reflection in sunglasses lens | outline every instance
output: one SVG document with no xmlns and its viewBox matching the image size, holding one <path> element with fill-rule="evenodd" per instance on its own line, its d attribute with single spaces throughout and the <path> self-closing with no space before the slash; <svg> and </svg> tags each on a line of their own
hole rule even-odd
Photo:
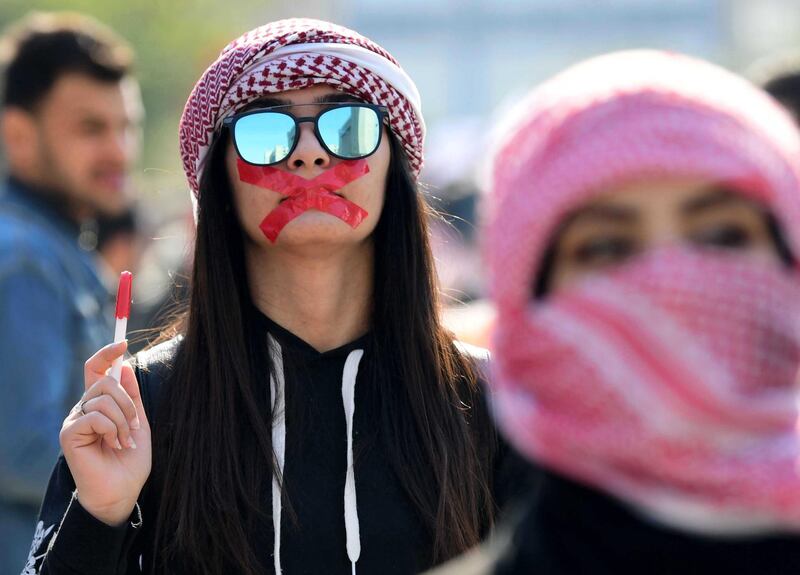
<svg viewBox="0 0 800 575">
<path fill-rule="evenodd" d="M 348 106 L 330 110 L 322 114 L 318 119 L 319 132 L 325 144 L 333 154 L 347 158 L 356 158 L 365 156 L 374 152 L 378 144 L 380 131 L 380 121 L 377 113 L 371 108 L 352 106 Z"/>
<path fill-rule="evenodd" d="M 247 162 L 255 164 L 268 164 L 280 162 L 287 157 L 293 145 L 296 134 L 296 125 L 294 119 L 287 114 L 272 112 L 261 112 L 242 117 L 237 122 L 235 127 L 234 136 L 239 155 Z"/>
</svg>

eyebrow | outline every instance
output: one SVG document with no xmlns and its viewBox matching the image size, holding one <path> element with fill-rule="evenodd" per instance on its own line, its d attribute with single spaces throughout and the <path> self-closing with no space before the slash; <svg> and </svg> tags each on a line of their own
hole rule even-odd
<svg viewBox="0 0 800 575">
<path fill-rule="evenodd" d="M 610 204 L 597 204 L 585 206 L 569 216 L 562 227 L 564 229 L 578 221 L 596 221 L 618 223 L 631 223 L 637 220 L 638 214 L 636 210 L 632 208 Z"/>
<path fill-rule="evenodd" d="M 127 115 L 120 117 L 109 118 L 103 116 L 97 115 L 95 110 L 85 109 L 80 109 L 72 115 L 81 125 L 100 127 L 110 126 L 115 127 L 117 126 L 132 127 L 138 126 L 142 123 L 139 117 Z"/>
<path fill-rule="evenodd" d="M 346 93 L 338 92 L 324 95 L 315 99 L 315 103 L 338 103 L 353 102 L 360 103 L 364 101 L 352 95 Z"/>
<path fill-rule="evenodd" d="M 267 107 L 276 106 L 291 105 L 290 101 L 285 99 L 270 97 L 264 97 L 249 103 L 243 110 L 248 110 L 252 108 Z"/>
<path fill-rule="evenodd" d="M 685 215 L 695 215 L 721 207 L 733 205 L 744 205 L 752 207 L 760 207 L 757 202 L 750 200 L 727 188 L 720 187 L 712 189 L 707 193 L 699 197 L 691 199 L 684 203 L 681 207 L 681 212 Z"/>
<path fill-rule="evenodd" d="M 263 97 L 250 103 L 241 110 L 248 111 L 252 109 L 265 107 L 288 106 L 296 105 L 291 101 L 283 98 L 273 97 Z M 342 103 L 352 102 L 359 103 L 364 101 L 349 94 L 338 92 L 323 95 L 316 98 L 311 104 Z"/>
</svg>

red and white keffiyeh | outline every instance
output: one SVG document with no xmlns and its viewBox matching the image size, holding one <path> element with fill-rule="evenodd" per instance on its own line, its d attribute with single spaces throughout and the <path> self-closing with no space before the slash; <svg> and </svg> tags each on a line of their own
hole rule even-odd
<svg viewBox="0 0 800 575">
<path fill-rule="evenodd" d="M 415 84 L 390 54 L 374 42 L 347 28 L 319 20 L 294 18 L 270 23 L 250 31 L 226 46 L 197 82 L 185 106 L 179 129 L 181 158 L 191 189 L 196 196 L 207 150 L 222 120 L 263 95 L 325 84 L 374 104 L 386 106 L 389 111 L 389 125 L 406 150 L 411 169 L 418 174 L 422 166 L 425 127 L 421 111 L 421 100 Z"/>
<path fill-rule="evenodd" d="M 486 254 L 490 268 L 490 283 L 498 314 L 494 338 L 494 387 L 501 427 L 522 452 L 559 472 L 603 489 L 665 522 L 685 529 L 716 533 L 800 527 L 800 492 L 797 389 L 797 372 L 800 365 L 800 276 L 798 270 L 757 263 L 741 256 L 674 246 L 658 249 L 612 271 L 534 302 L 531 297 L 545 251 L 565 216 L 598 194 L 633 181 L 687 177 L 718 183 L 766 205 L 777 218 L 794 254 L 800 254 L 800 138 L 789 116 L 753 85 L 715 66 L 678 54 L 634 50 L 595 58 L 566 71 L 535 90 L 517 113 L 494 158 L 490 197 L 487 201 Z"/>
</svg>

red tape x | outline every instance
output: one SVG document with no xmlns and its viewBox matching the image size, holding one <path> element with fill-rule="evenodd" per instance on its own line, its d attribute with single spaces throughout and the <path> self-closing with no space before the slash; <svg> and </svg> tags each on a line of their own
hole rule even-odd
<svg viewBox="0 0 800 575">
<path fill-rule="evenodd" d="M 288 196 L 278 206 L 268 214 L 260 224 L 260 229 L 273 244 L 282 230 L 288 223 L 309 209 L 317 209 L 337 217 L 355 229 L 368 214 L 365 210 L 354 203 L 335 194 L 335 191 L 369 173 L 368 163 L 364 159 L 343 161 L 313 179 L 307 179 L 271 166 L 254 166 L 238 158 L 237 165 L 240 180 Z"/>
</svg>

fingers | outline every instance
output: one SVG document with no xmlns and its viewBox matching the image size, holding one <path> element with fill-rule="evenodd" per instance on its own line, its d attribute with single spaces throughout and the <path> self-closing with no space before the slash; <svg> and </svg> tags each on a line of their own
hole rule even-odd
<svg viewBox="0 0 800 575">
<path fill-rule="evenodd" d="M 126 427 L 132 429 L 139 429 L 141 425 L 136 404 L 127 391 L 110 376 L 104 376 L 87 390 L 82 398 L 85 413 L 88 413 L 91 405 L 99 405 L 94 402 L 98 399 L 107 397 L 117 408 Z M 131 369 L 126 382 L 129 388 L 135 388 L 136 398 L 139 401 L 138 385 Z M 128 435 L 128 430 L 122 435 Z"/>
<path fill-rule="evenodd" d="M 136 448 L 136 443 L 132 436 L 132 430 L 140 429 L 142 425 L 140 418 L 146 419 L 137 381 L 133 370 L 129 364 L 123 364 L 122 375 L 119 383 L 112 377 L 106 374 L 114 361 L 122 356 L 127 348 L 127 341 L 104 346 L 85 363 L 85 382 L 86 390 L 79 404 L 83 406 L 83 413 L 78 409 L 74 410 L 65 423 L 65 430 L 74 428 L 83 441 L 90 443 L 97 440 L 93 434 L 102 436 L 104 442 L 114 449 Z"/>
<path fill-rule="evenodd" d="M 118 437 L 118 430 L 116 424 L 101 411 L 93 411 L 76 419 L 69 425 L 65 425 L 60 434 L 60 441 L 63 450 L 66 454 L 71 446 L 80 447 L 94 443 L 97 437 L 101 437 L 103 442 L 112 449 L 121 450 L 122 446 Z"/>
<path fill-rule="evenodd" d="M 136 413 L 130 422 L 133 429 L 138 429 L 142 426 L 142 422 L 147 425 L 147 418 L 142 399 L 138 382 L 132 366 L 127 363 L 123 363 L 120 384 L 121 387 L 131 399 L 134 405 Z"/>
<path fill-rule="evenodd" d="M 131 435 L 131 430 L 128 421 L 116 400 L 110 395 L 106 394 L 84 401 L 83 406 L 84 418 L 96 413 L 102 414 L 104 418 L 111 421 L 113 425 L 113 429 L 104 429 L 103 433 L 104 437 L 113 436 L 114 446 L 121 445 L 118 449 L 122 446 L 129 447 L 135 449 L 136 445 Z"/>
<path fill-rule="evenodd" d="M 127 363 L 123 363 L 121 376 L 119 384 L 133 401 L 135 403 L 140 403 L 141 399 L 139 385 L 131 365 Z"/>
<path fill-rule="evenodd" d="M 93 385 L 97 380 L 105 376 L 108 370 L 116 358 L 122 356 L 127 348 L 127 339 L 125 341 L 104 346 L 85 362 L 84 374 L 85 380 L 85 388 L 87 389 Z"/>
</svg>

